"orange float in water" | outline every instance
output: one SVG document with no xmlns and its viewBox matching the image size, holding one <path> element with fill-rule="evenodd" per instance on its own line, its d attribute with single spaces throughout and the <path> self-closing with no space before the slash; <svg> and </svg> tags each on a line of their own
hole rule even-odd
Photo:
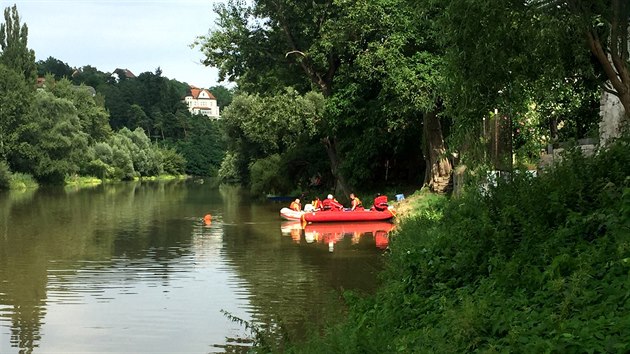
<svg viewBox="0 0 630 354">
<path fill-rule="evenodd" d="M 206 225 L 210 225 L 212 221 L 212 217 L 211 214 L 206 214 L 204 217 L 204 222 Z"/>
</svg>

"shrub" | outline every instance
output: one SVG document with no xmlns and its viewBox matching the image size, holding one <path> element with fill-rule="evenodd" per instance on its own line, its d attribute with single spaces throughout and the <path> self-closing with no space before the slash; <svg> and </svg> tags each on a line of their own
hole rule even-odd
<svg viewBox="0 0 630 354">
<path fill-rule="evenodd" d="M 292 185 L 286 176 L 288 174 L 283 170 L 282 159 L 277 153 L 268 157 L 258 160 L 252 164 L 250 168 L 251 188 L 252 195 L 275 194 L 284 194 L 289 192 Z"/>
<path fill-rule="evenodd" d="M 11 172 L 8 165 L 5 161 L 0 161 L 0 190 L 8 190 L 10 187 L 11 176 Z"/>
</svg>

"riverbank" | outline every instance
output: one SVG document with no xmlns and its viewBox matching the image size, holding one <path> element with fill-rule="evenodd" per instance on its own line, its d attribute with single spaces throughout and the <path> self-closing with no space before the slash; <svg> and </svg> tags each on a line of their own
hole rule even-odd
<svg viewBox="0 0 630 354">
<path fill-rule="evenodd" d="M 5 188 L 0 188 L 1 191 L 3 189 L 8 190 L 17 191 L 36 190 L 40 185 L 31 175 L 20 173 L 10 173 L 7 168 L 3 184 Z M 87 188 L 97 186 L 104 183 L 119 182 L 121 181 L 108 179 L 104 180 L 96 177 L 86 176 L 72 176 L 66 178 L 64 181 L 64 187 L 77 189 L 78 188 Z M 135 178 L 134 181 L 168 181 L 178 179 L 186 179 L 191 177 L 185 175 L 165 175 L 154 176 Z"/>
<path fill-rule="evenodd" d="M 457 198 L 449 199 L 418 192 L 399 205 L 399 230 L 391 240 L 383 284 L 375 296 L 364 297 L 346 294 L 349 311 L 345 319 L 315 333 L 304 343 L 291 343 L 287 352 L 294 353 L 403 353 L 506 352 L 601 352 L 622 353 L 630 351 L 630 291 L 628 279 L 630 272 L 630 139 L 626 138 L 589 159 L 576 152 L 566 157 L 562 163 L 536 177 L 516 174 L 509 183 L 501 183 L 483 194 L 472 188 Z"/>
</svg>

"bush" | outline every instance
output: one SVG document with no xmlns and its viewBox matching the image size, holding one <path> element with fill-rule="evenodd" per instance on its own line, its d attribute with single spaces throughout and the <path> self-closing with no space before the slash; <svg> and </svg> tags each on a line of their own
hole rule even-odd
<svg viewBox="0 0 630 354">
<path fill-rule="evenodd" d="M 185 171 L 186 161 L 183 156 L 173 149 L 160 149 L 160 157 L 162 161 L 162 166 L 164 173 L 172 175 L 182 175 Z"/>
<path fill-rule="evenodd" d="M 33 176 L 29 174 L 19 173 L 12 173 L 10 185 L 10 189 L 15 190 L 35 189 L 39 186 L 37 182 Z"/>
<path fill-rule="evenodd" d="M 10 187 L 11 176 L 11 172 L 8 165 L 5 161 L 0 161 L 0 190 L 8 190 Z"/>
<path fill-rule="evenodd" d="M 250 166 L 251 192 L 253 195 L 276 194 L 283 194 L 288 193 L 291 189 L 292 184 L 286 177 L 287 173 L 283 170 L 282 159 L 277 153 L 263 159 L 259 159 Z"/>
</svg>

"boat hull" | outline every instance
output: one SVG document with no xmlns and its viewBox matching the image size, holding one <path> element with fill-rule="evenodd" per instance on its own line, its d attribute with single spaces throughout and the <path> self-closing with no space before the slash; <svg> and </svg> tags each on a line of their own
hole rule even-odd
<svg viewBox="0 0 630 354">
<path fill-rule="evenodd" d="M 284 219 L 289 220 L 298 220 L 298 221 L 302 220 L 302 216 L 306 213 L 302 211 L 295 211 L 291 209 L 285 207 L 280 210 L 280 214 Z"/>
<path fill-rule="evenodd" d="M 323 211 L 304 213 L 301 219 L 304 221 L 312 223 L 329 222 L 347 222 L 370 221 L 384 221 L 392 219 L 394 216 L 394 212 L 390 209 L 383 211 L 362 210 L 348 211 Z"/>
</svg>

